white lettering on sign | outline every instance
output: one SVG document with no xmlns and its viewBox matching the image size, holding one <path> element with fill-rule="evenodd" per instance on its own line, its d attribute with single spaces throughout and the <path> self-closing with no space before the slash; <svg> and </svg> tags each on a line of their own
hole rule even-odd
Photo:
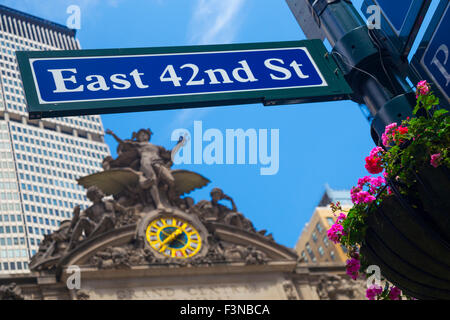
<svg viewBox="0 0 450 320">
<path fill-rule="evenodd" d="M 129 74 L 133 77 L 133 78 L 137 87 L 141 89 L 144 89 L 149 87 L 148 85 L 144 85 L 142 81 L 141 76 L 145 74 L 141 73 L 138 73 L 140 72 L 136 69 Z"/>
<path fill-rule="evenodd" d="M 271 62 L 274 61 L 280 64 L 284 65 L 284 61 L 281 59 L 271 58 L 273 59 L 266 59 L 264 63 L 265 66 L 269 69 L 273 71 L 276 71 L 283 74 L 283 76 L 281 77 L 270 73 L 270 77 L 274 80 L 287 80 L 291 78 L 292 74 L 290 70 L 286 68 L 276 65 L 275 65 Z M 303 66 L 303 65 L 298 63 L 294 60 L 289 66 L 293 68 L 296 74 L 300 79 L 304 79 L 309 78 L 309 75 L 305 75 L 301 69 L 299 68 Z"/>
<path fill-rule="evenodd" d="M 290 71 L 287 69 L 273 64 L 272 61 L 275 61 L 281 64 L 284 64 L 284 61 L 281 59 L 274 58 L 270 59 L 266 59 L 264 63 L 267 68 L 271 70 L 276 71 L 283 74 L 285 76 L 281 77 L 277 76 L 271 73 L 270 72 L 270 77 L 274 80 L 285 80 L 290 79 L 292 75 Z"/>
<path fill-rule="evenodd" d="M 190 86 L 193 85 L 203 85 L 204 83 L 204 79 L 198 80 L 194 80 L 197 76 L 199 72 L 199 68 L 198 66 L 194 64 L 188 63 L 189 64 L 184 64 L 184 65 L 180 67 L 180 69 L 189 68 L 193 69 L 192 70 L 192 76 L 186 85 Z"/>
<path fill-rule="evenodd" d="M 444 44 L 442 44 L 436 51 L 431 61 L 431 64 L 434 64 L 438 69 L 440 73 L 444 76 L 446 80 L 446 85 L 444 86 L 448 86 L 450 82 L 450 75 L 445 66 L 447 63 L 449 55 L 449 51 L 448 47 Z M 439 52 L 443 52 L 445 56 L 444 61 L 440 61 L 437 56 Z"/>
<path fill-rule="evenodd" d="M 207 73 L 210 79 L 209 85 L 210 84 L 231 83 L 233 83 L 228 74 L 224 69 L 210 69 L 205 71 L 205 73 Z M 217 76 L 216 78 L 216 73 L 220 74 L 220 75 L 223 80 L 223 82 L 218 81 Z"/>
<path fill-rule="evenodd" d="M 309 78 L 309 75 L 305 75 L 300 68 L 300 67 L 304 65 L 298 63 L 295 61 L 293 61 L 290 65 L 295 71 L 297 75 L 300 79 L 304 79 Z"/>
<path fill-rule="evenodd" d="M 113 86 L 114 89 L 123 90 L 125 90 L 131 87 L 130 81 L 126 80 L 126 75 L 124 74 L 113 74 L 110 79 L 114 83 Z"/>
<path fill-rule="evenodd" d="M 66 83 L 70 82 L 76 85 L 79 83 L 75 75 L 78 71 L 75 68 L 71 69 L 48 69 L 47 71 L 52 74 L 56 89 L 52 91 L 56 93 L 83 92 L 85 85 L 87 90 L 95 92 L 96 91 L 109 91 L 111 88 L 107 83 L 106 79 L 101 75 L 89 75 L 84 79 L 89 83 L 81 84 L 75 88 L 71 89 L 67 88 Z M 127 80 L 127 76 L 124 74 L 114 74 L 110 76 L 109 80 L 112 84 L 113 89 L 121 90 L 125 90 L 131 87 L 131 83 Z M 144 89 L 150 86 L 143 84 L 141 77 L 145 73 L 141 73 L 136 69 L 129 74 L 133 79 L 135 85 L 140 89 Z M 64 77 L 63 73 L 72 73 L 71 77 Z"/>
<path fill-rule="evenodd" d="M 259 80 L 254 77 L 254 76 L 246 60 L 239 61 L 239 63 L 243 66 L 240 68 L 235 68 L 232 73 L 234 78 L 238 81 L 243 83 L 248 82 L 254 82 Z M 239 72 L 244 73 L 245 77 L 245 78 L 240 75 Z"/>
<path fill-rule="evenodd" d="M 88 81 L 93 81 L 87 85 L 87 89 L 91 91 L 101 91 L 99 90 L 107 91 L 111 88 L 109 87 L 108 87 L 105 80 L 103 76 L 99 75 L 89 75 L 91 76 L 87 76 L 86 79 Z"/>
<path fill-rule="evenodd" d="M 78 87 L 74 89 L 67 89 L 65 85 L 66 80 L 76 84 L 77 83 L 76 79 L 74 75 L 68 78 L 64 78 L 62 74 L 62 72 L 70 72 L 76 75 L 77 71 L 76 69 L 49 69 L 48 71 L 53 74 L 52 75 L 55 83 L 56 88 L 57 89 L 52 92 L 56 93 L 73 92 L 78 92 L 83 91 L 83 84 Z"/>
<path fill-rule="evenodd" d="M 69 68 L 65 69 L 47 69 L 52 74 L 55 87 L 54 93 L 83 92 L 85 89 L 92 92 L 100 91 L 121 90 L 127 90 L 134 84 L 137 88 L 142 89 L 149 88 L 149 84 L 145 84 L 143 79 L 144 73 L 136 69 L 132 70 L 128 75 L 121 73 L 113 74 L 109 76 L 95 74 L 88 75 L 84 78 L 77 76 L 78 72 L 76 68 Z M 230 84 L 235 82 L 245 83 L 258 81 L 246 60 L 242 60 L 237 62 L 239 66 L 229 71 L 221 68 L 211 69 L 201 71 L 199 67 L 191 62 L 183 65 L 177 69 L 171 64 L 166 66 L 159 77 L 160 83 L 170 83 L 175 87 L 204 85 L 207 83 L 211 85 L 220 84 Z M 268 70 L 272 71 L 269 75 L 271 79 L 280 81 L 291 79 L 294 73 L 299 79 L 306 79 L 311 76 L 303 73 L 302 64 L 294 60 L 287 66 L 282 59 L 274 58 L 269 58 L 264 61 L 264 65 Z M 185 79 L 179 75 L 182 69 L 190 69 L 192 73 Z M 202 74 L 207 76 L 206 82 Z"/>
</svg>

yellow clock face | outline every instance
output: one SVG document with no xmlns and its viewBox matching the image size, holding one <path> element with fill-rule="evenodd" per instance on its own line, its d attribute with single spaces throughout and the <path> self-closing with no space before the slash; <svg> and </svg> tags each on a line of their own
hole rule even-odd
<svg viewBox="0 0 450 320">
<path fill-rule="evenodd" d="M 175 258 L 188 258 L 193 256 L 198 253 L 201 248 L 201 238 L 198 231 L 189 223 L 181 219 L 173 217 L 163 217 L 153 220 L 148 226 L 146 232 L 146 237 L 151 247 L 160 253 L 168 257 Z"/>
</svg>

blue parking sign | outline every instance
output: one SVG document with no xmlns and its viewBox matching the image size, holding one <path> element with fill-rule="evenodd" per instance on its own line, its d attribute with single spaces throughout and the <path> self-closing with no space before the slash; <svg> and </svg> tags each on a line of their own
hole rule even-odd
<svg viewBox="0 0 450 320">
<path fill-rule="evenodd" d="M 431 1 L 429 0 L 364 0 L 361 10 L 368 19 L 374 12 L 368 8 L 375 5 L 380 9 L 381 21 L 381 29 L 385 36 L 387 37 L 394 47 L 396 52 L 392 52 L 396 55 L 404 56 L 408 55 L 420 27 L 422 21 L 430 5 Z"/>
<path fill-rule="evenodd" d="M 449 34 L 450 28 L 450 9 L 448 4 L 446 10 L 435 32 L 432 37 L 426 50 L 422 58 L 422 63 L 428 71 L 436 84 L 445 95 L 448 101 L 450 95 L 450 63 L 449 58 L 450 38 Z"/>
<path fill-rule="evenodd" d="M 403 0 L 399 1 L 385 0 L 375 0 L 375 4 L 378 4 L 385 16 L 389 19 L 388 21 L 397 35 L 400 35 L 402 28 L 407 20 L 408 16 L 408 12 L 412 6 L 415 0 Z"/>
<path fill-rule="evenodd" d="M 437 9 L 420 45 L 411 62 L 411 68 L 413 72 L 411 78 L 416 82 L 421 79 L 427 79 L 432 85 L 433 89 L 441 99 L 442 104 L 448 107 L 450 103 L 450 38 L 449 34 L 450 26 L 450 4 L 447 0 L 443 0 L 440 4 Z"/>
</svg>

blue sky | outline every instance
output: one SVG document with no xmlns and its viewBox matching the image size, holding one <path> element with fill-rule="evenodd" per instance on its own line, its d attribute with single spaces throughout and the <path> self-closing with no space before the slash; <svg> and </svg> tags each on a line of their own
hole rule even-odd
<svg viewBox="0 0 450 320">
<path fill-rule="evenodd" d="M 260 176 L 259 165 L 189 165 L 175 166 L 198 172 L 213 181 L 209 186 L 191 194 L 196 200 L 209 199 L 209 191 L 216 186 L 221 188 L 234 199 L 239 210 L 252 220 L 257 229 L 268 229 L 279 243 L 293 247 L 323 193 L 326 182 L 334 189 L 350 189 L 362 175 L 366 175 L 364 159 L 374 145 L 369 133 L 369 125 L 356 103 L 346 101 L 270 107 L 251 105 L 102 115 L 104 127 L 111 129 L 123 138 L 128 138 L 133 130 L 150 127 L 154 133 L 153 142 L 171 148 L 174 143 L 170 141 L 172 131 L 178 128 L 186 128 L 192 132 L 194 121 L 199 120 L 203 121 L 203 129 L 216 128 L 225 133 L 225 129 L 279 129 L 279 170 L 276 175 Z M 68 0 L 0 0 L 0 3 L 65 25 L 68 15 L 65 10 L 73 3 L 81 7 L 81 29 L 76 33 L 83 49 L 146 47 L 301 40 L 305 38 L 284 0 Z M 108 136 L 106 140 L 114 155 L 116 147 L 115 141 Z M 359 10 L 362 0 L 352 1 Z"/>
</svg>

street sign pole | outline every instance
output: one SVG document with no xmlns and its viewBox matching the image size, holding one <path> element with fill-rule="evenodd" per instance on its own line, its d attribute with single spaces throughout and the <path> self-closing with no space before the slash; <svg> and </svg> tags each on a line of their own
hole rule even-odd
<svg viewBox="0 0 450 320">
<path fill-rule="evenodd" d="M 332 54 L 343 72 L 345 78 L 353 91 L 352 100 L 359 103 L 363 103 L 367 106 L 373 117 L 371 128 L 371 134 L 375 144 L 380 144 L 381 136 L 386 125 L 393 122 L 398 122 L 410 116 L 415 102 L 415 96 L 397 68 L 394 61 L 383 48 L 383 44 L 378 42 L 375 29 L 369 30 L 365 22 L 355 9 L 350 0 L 286 0 L 295 16 L 293 8 L 300 3 L 308 5 L 310 10 L 302 10 L 303 14 L 312 14 L 317 27 L 322 30 L 332 47 Z"/>
</svg>

